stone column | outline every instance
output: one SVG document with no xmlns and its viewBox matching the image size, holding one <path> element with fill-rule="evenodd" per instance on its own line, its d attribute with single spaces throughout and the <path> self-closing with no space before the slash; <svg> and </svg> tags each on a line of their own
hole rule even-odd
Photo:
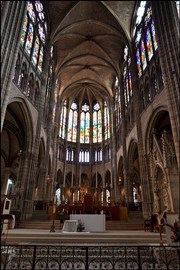
<svg viewBox="0 0 180 270">
<path fill-rule="evenodd" d="M 17 210 L 19 210 L 21 214 L 21 218 L 22 220 L 26 218 L 26 213 L 29 213 L 30 216 L 32 212 L 32 208 L 30 211 L 29 206 L 29 197 L 31 186 L 30 186 L 31 168 L 34 156 L 33 155 L 31 152 L 22 152 L 20 155 L 19 176 L 18 174 L 17 181 L 17 189 L 16 193 L 18 197 L 17 202 Z M 31 197 L 31 201 L 32 203 L 32 199 Z"/>
<path fill-rule="evenodd" d="M 26 6 L 27 2 L 25 1 L 7 1 L 7 4 L 3 3 L 3 8 L 2 10 L 4 14 L 0 21 L 2 22 L 1 29 L 1 129 L 2 131 L 6 109 L 8 102 L 10 88 L 12 81 L 13 76 L 16 62 L 20 44 L 20 40 L 22 27 L 26 10 Z"/>
<path fill-rule="evenodd" d="M 31 216 L 32 215 L 33 207 L 33 197 L 36 179 L 37 166 L 38 160 L 39 149 L 40 143 L 40 139 L 41 129 L 44 123 L 43 122 L 43 116 L 45 100 L 46 86 L 48 74 L 49 61 L 50 57 L 50 45 L 47 40 L 47 44 L 45 50 L 42 69 L 42 72 L 41 77 L 42 75 L 41 84 L 41 91 L 40 100 L 38 106 L 39 110 L 37 125 L 34 143 L 33 147 L 33 151 L 32 160 L 28 167 L 29 172 L 28 183 L 28 188 L 26 193 L 25 191 L 24 199 L 25 203 L 22 207 L 23 218 L 27 218 Z M 43 179 L 42 180 L 44 184 L 46 182 L 45 178 L 45 174 Z M 49 151 L 49 148 L 45 150 Z"/>
<path fill-rule="evenodd" d="M 124 95 L 124 91 L 121 91 L 121 97 L 120 95 L 121 105 L 121 112 L 122 120 L 121 118 L 122 126 L 122 136 L 123 154 L 123 176 L 124 180 L 125 196 L 125 200 L 127 204 L 130 202 L 129 193 L 129 187 L 128 170 L 127 172 L 128 168 L 127 152 L 126 149 L 126 139 L 127 129 L 125 115 L 125 104 Z M 124 85 L 122 80 L 119 80 L 120 85 L 120 89 L 124 90 Z"/>
<path fill-rule="evenodd" d="M 179 127 L 180 129 L 179 122 L 179 20 L 175 1 L 151 1 L 153 16 L 155 22 L 155 26 L 158 48 L 159 59 L 162 71 L 162 75 L 164 84 L 164 89 L 167 96 L 168 108 L 170 119 L 174 143 L 178 165 L 178 168 L 180 164 Z"/>
<path fill-rule="evenodd" d="M 135 44 L 132 44 L 133 48 L 134 48 L 132 56 L 131 68 L 132 80 L 132 84 L 134 96 L 134 100 L 136 123 L 137 128 L 138 146 L 139 161 L 142 192 L 142 203 L 143 213 L 145 217 L 148 217 L 151 212 L 151 205 L 152 203 L 150 194 L 149 185 L 150 181 L 147 169 L 145 157 L 145 153 L 143 147 L 142 127 L 141 122 L 141 115 L 140 106 L 141 108 L 140 92 L 138 88 L 138 82 L 137 78 L 138 78 L 136 66 L 135 51 Z"/>
</svg>

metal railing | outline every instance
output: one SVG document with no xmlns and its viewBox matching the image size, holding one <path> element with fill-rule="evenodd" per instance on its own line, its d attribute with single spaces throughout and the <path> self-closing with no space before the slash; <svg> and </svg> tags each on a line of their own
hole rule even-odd
<svg viewBox="0 0 180 270">
<path fill-rule="evenodd" d="M 62 269 L 77 270 L 82 270 L 80 269 L 88 270 L 92 269 L 101 270 L 101 269 L 112 270 L 120 269 L 127 270 L 131 269 L 142 270 L 152 269 L 153 270 L 159 269 L 170 270 L 180 269 L 180 247 L 176 246 L 118 246 L 116 245 L 112 246 L 100 244 L 96 246 L 80 246 L 56 245 L 52 246 L 44 245 L 1 245 L 1 270 L 23 269 L 40 270 Z"/>
</svg>

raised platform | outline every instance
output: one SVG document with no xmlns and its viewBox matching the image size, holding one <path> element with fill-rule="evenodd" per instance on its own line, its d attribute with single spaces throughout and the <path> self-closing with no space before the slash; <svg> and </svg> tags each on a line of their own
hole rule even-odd
<svg viewBox="0 0 180 270">
<path fill-rule="evenodd" d="M 10 244 L 23 244 L 21 243 L 28 244 L 58 244 L 58 245 L 67 244 L 75 245 L 96 244 L 100 243 L 106 244 L 131 245 L 160 245 L 160 237 L 159 233 L 148 232 L 140 231 L 106 231 L 102 233 L 88 233 L 78 232 L 70 233 L 66 232 L 65 234 L 60 230 L 56 229 L 56 232 L 50 232 L 50 230 L 43 230 L 21 229 L 13 229 L 8 231 L 6 235 L 2 236 L 1 241 Z M 164 245 L 166 243 L 166 238 L 164 233 L 162 236 Z"/>
</svg>

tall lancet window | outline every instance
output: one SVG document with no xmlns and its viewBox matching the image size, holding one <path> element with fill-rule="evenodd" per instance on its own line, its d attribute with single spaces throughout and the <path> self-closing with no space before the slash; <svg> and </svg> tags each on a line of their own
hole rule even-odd
<svg viewBox="0 0 180 270">
<path fill-rule="evenodd" d="M 65 136 L 66 123 L 67 109 L 67 101 L 65 100 L 61 111 L 60 122 L 59 136 L 63 138 L 64 140 Z"/>
<path fill-rule="evenodd" d="M 81 108 L 80 123 L 80 143 L 89 143 L 90 139 L 90 109 L 88 104 L 86 103 L 84 103 Z"/>
<path fill-rule="evenodd" d="M 116 119 L 116 124 L 119 124 L 120 123 L 121 115 L 121 107 L 120 92 L 120 88 L 118 82 L 118 78 L 116 78 L 115 87 L 115 103 Z"/>
<path fill-rule="evenodd" d="M 127 106 L 131 98 L 132 94 L 132 85 L 131 74 L 130 69 L 131 59 L 128 54 L 128 52 L 127 45 L 124 50 L 124 70 L 123 74 L 124 78 L 124 91 L 125 101 L 125 105 Z"/>
<path fill-rule="evenodd" d="M 109 137 L 110 139 L 110 128 L 109 113 L 109 109 L 108 109 L 106 101 L 104 103 L 104 127 L 105 139 L 106 141 Z"/>
<path fill-rule="evenodd" d="M 93 143 L 100 142 L 102 141 L 102 116 L 100 107 L 99 103 L 96 103 L 93 107 Z"/>
<path fill-rule="evenodd" d="M 78 119 L 77 104 L 74 102 L 73 102 L 70 109 L 68 123 L 67 140 L 69 141 L 76 142 L 77 138 L 77 117 Z"/>
<path fill-rule="evenodd" d="M 20 41 L 20 43 L 27 56 L 29 57 L 31 62 L 36 69 L 40 72 L 42 71 L 42 66 L 44 55 L 44 47 L 46 39 L 47 33 L 47 24 L 45 16 L 45 13 L 43 5 L 40 1 L 28 1 L 27 4 L 27 9 L 24 20 L 22 30 Z"/>
</svg>

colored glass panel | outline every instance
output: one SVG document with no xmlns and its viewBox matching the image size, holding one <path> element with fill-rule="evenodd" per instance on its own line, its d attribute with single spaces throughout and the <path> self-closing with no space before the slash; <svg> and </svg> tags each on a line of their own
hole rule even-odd
<svg viewBox="0 0 180 270">
<path fill-rule="evenodd" d="M 73 118 L 73 113 L 72 109 L 70 109 L 69 116 L 68 126 L 67 135 L 67 140 L 72 141 L 72 132 Z"/>
<path fill-rule="evenodd" d="M 93 143 L 97 142 L 97 128 L 98 124 L 97 119 L 97 111 L 94 111 L 93 114 Z"/>
<path fill-rule="evenodd" d="M 41 39 L 42 42 L 45 43 L 45 36 L 44 27 L 43 29 L 42 24 L 41 26 L 39 22 L 38 27 L 38 29 L 39 35 Z"/>
<path fill-rule="evenodd" d="M 83 112 L 81 112 L 80 123 L 80 143 L 84 143 L 85 128 L 85 113 Z"/>
<path fill-rule="evenodd" d="M 142 74 L 141 65 L 140 57 L 140 53 L 139 48 L 137 48 L 136 53 L 136 60 L 137 66 L 138 74 L 139 78 Z"/>
<path fill-rule="evenodd" d="M 127 102 L 129 102 L 129 85 L 128 74 L 126 77 L 126 92 Z"/>
<path fill-rule="evenodd" d="M 151 7 L 147 9 L 145 20 L 145 24 L 147 27 L 147 25 L 150 21 L 152 17 L 152 11 Z"/>
<path fill-rule="evenodd" d="M 62 128 L 62 132 L 61 135 L 62 133 L 62 138 L 65 138 L 65 133 L 66 123 L 66 119 L 67 109 L 64 105 L 63 118 Z"/>
<path fill-rule="evenodd" d="M 88 112 L 86 113 L 85 126 L 85 143 L 89 143 L 90 129 L 90 113 Z"/>
<path fill-rule="evenodd" d="M 25 39 L 27 30 L 28 20 L 27 15 L 25 15 L 25 17 L 22 29 L 21 37 L 20 41 L 23 46 Z"/>
<path fill-rule="evenodd" d="M 38 12 L 42 12 L 43 10 L 43 6 L 41 2 L 39 1 L 35 1 L 35 5 L 36 9 Z"/>
<path fill-rule="evenodd" d="M 131 72 L 129 70 L 129 93 L 131 97 L 132 95 L 132 85 Z"/>
<path fill-rule="evenodd" d="M 108 137 L 108 131 L 107 118 L 107 107 L 105 107 L 104 110 L 104 129 L 105 137 L 105 141 Z"/>
<path fill-rule="evenodd" d="M 141 42 L 141 47 L 140 45 L 141 51 L 141 58 L 143 70 L 146 68 L 147 64 L 145 52 L 145 45 L 143 39 Z"/>
<path fill-rule="evenodd" d="M 30 55 L 31 49 L 32 48 L 33 36 L 34 29 L 32 24 L 30 23 L 29 25 L 27 38 L 25 48 L 26 52 Z"/>
<path fill-rule="evenodd" d="M 32 59 L 32 63 L 36 66 L 38 60 L 39 46 L 39 39 L 40 38 L 36 37 L 35 45 L 33 50 Z"/>
<path fill-rule="evenodd" d="M 35 22 L 36 17 L 32 3 L 28 2 L 27 7 L 27 11 L 31 20 L 34 22 Z"/>
<path fill-rule="evenodd" d="M 102 140 L 102 121 L 101 110 L 99 110 L 98 113 L 98 142 L 101 142 Z"/>
<path fill-rule="evenodd" d="M 109 111 L 107 107 L 107 138 L 110 138 L 110 124 L 109 115 Z"/>
<path fill-rule="evenodd" d="M 153 19 L 151 25 L 152 36 L 153 38 L 154 49 L 157 50 L 158 47 L 157 42 L 155 30 L 154 23 Z"/>
<path fill-rule="evenodd" d="M 128 56 L 128 49 L 127 44 L 124 49 L 124 61 L 126 61 Z"/>
<path fill-rule="evenodd" d="M 146 42 L 148 57 L 149 61 L 150 61 L 153 55 L 153 47 L 151 37 L 149 28 L 148 27 L 146 34 Z"/>
<path fill-rule="evenodd" d="M 72 141 L 75 142 L 76 142 L 77 138 L 77 123 L 78 115 L 77 111 L 74 111 L 73 126 L 73 132 Z"/>
<path fill-rule="evenodd" d="M 43 59 L 44 52 L 43 45 L 40 50 L 38 62 L 38 67 L 39 71 L 42 71 L 42 67 Z"/>
</svg>

